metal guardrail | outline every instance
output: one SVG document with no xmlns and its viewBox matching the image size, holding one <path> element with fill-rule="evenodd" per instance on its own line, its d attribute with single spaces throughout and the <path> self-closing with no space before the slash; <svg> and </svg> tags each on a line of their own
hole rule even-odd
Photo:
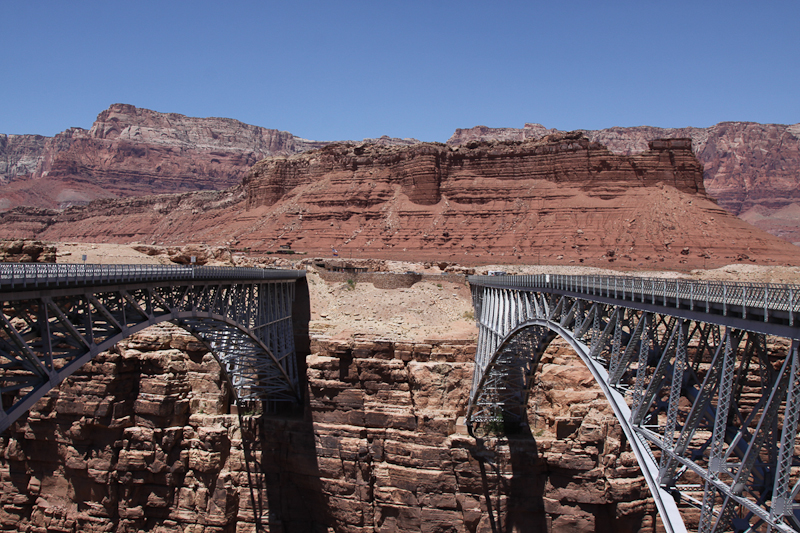
<svg viewBox="0 0 800 533">
<path fill-rule="evenodd" d="M 764 322 L 768 321 L 772 312 L 789 313 L 789 325 L 794 326 L 794 313 L 800 312 L 800 285 L 778 284 L 759 284 L 749 283 L 613 276 L 583 275 L 539 274 L 535 275 L 469 276 L 470 284 L 507 288 L 539 289 L 554 290 L 668 307 L 680 307 L 692 310 L 709 312 L 711 308 L 720 309 L 725 316 L 730 308 L 743 311 L 746 318 L 748 309 L 757 310 L 759 315 L 763 314 Z"/>
<path fill-rule="evenodd" d="M 305 271 L 297 270 L 276 270 L 256 268 L 192 266 L 126 265 L 71 264 L 37 263 L 0 263 L 0 290 L 14 289 L 39 288 L 46 286 L 67 286 L 118 283 L 203 280 L 234 280 L 273 280 L 296 279 L 305 276 Z"/>
</svg>

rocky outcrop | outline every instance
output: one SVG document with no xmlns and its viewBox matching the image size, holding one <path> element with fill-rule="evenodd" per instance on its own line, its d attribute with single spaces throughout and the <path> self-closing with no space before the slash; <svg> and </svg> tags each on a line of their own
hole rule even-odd
<svg viewBox="0 0 800 533">
<path fill-rule="evenodd" d="M 476 440 L 466 435 L 459 419 L 465 412 L 475 346 L 465 342 L 403 343 L 370 340 L 350 341 L 315 340 L 308 362 L 308 401 L 305 416 L 228 414 L 230 399 L 220 368 L 197 341 L 177 331 L 153 327 L 90 362 L 35 406 L 28 417 L 0 438 L 0 531 L 141 531 L 210 533 L 268 531 L 328 531 L 364 533 L 381 531 L 483 533 L 493 532 L 492 519 L 501 531 L 527 530 L 532 524 L 543 530 L 650 532 L 656 530 L 654 506 L 637 465 L 599 389 L 593 388 L 591 376 L 557 346 L 543 358 L 529 409 L 529 424 L 509 438 Z"/>
<path fill-rule="evenodd" d="M 557 129 L 548 129 L 543 125 L 535 123 L 526 123 L 522 129 L 516 128 L 492 128 L 481 125 L 466 129 L 457 128 L 452 136 L 448 139 L 447 144 L 453 146 L 463 145 L 471 141 L 514 141 L 537 140 L 551 133 L 558 133 Z"/>
<path fill-rule="evenodd" d="M 0 239 L 0 262 L 15 262 L 26 263 L 30 262 L 49 263 L 55 263 L 57 250 L 55 244 L 32 240 L 14 240 Z"/>
<path fill-rule="evenodd" d="M 188 265 L 193 264 L 197 265 L 226 266 L 234 266 L 231 248 L 218 246 L 213 247 L 206 245 L 188 245 L 177 247 L 169 247 L 139 244 L 132 246 L 133 250 L 143 253 L 149 256 L 165 256 L 170 262 L 183 265 Z"/>
<path fill-rule="evenodd" d="M 791 242 L 800 243 L 800 129 L 800 125 L 761 124 L 748 122 L 724 122 L 707 128 L 693 128 L 619 127 L 583 132 L 593 141 L 601 143 L 615 153 L 625 155 L 641 153 L 647 150 L 649 141 L 659 138 L 690 138 L 697 157 L 704 166 L 704 183 L 706 191 L 725 209 L 762 229 Z M 526 124 L 523 129 L 477 127 L 469 129 L 458 129 L 448 141 L 449 145 L 456 146 L 475 141 L 538 139 L 557 130 L 549 130 L 538 124 Z"/>
<path fill-rule="evenodd" d="M 541 179 L 565 187 L 577 184 L 586 189 L 600 189 L 614 183 L 632 187 L 670 185 L 683 192 L 703 194 L 702 168 L 692 154 L 688 140 L 659 141 L 646 153 L 632 158 L 616 156 L 601 145 L 590 141 L 579 133 L 551 135 L 541 140 L 526 143 L 506 142 L 485 143 L 473 142 L 454 149 L 438 144 L 425 143 L 406 148 L 388 149 L 369 144 L 333 144 L 321 150 L 286 159 L 270 158 L 256 164 L 242 184 L 247 189 L 248 209 L 273 205 L 299 186 L 327 179 L 331 180 L 325 192 L 329 202 L 341 199 L 345 208 L 360 206 L 366 208 L 385 202 L 389 195 L 388 190 L 366 191 L 364 186 L 379 180 L 395 186 L 415 205 L 433 205 L 439 203 L 443 195 L 458 204 L 484 204 L 497 200 L 530 196 L 522 192 Z M 357 194 L 342 194 L 355 187 L 362 189 Z"/>
<path fill-rule="evenodd" d="M 34 135 L 0 135 L 0 210 L 21 206 L 60 208 L 85 204 L 97 198 L 113 198 L 206 190 L 220 190 L 237 185 L 255 162 L 269 156 L 294 154 L 321 147 L 329 143 L 302 139 L 287 132 L 253 126 L 228 118 L 195 118 L 173 113 L 161 113 L 124 104 L 115 104 L 99 114 L 91 129 L 72 128 L 51 138 Z M 380 145 L 414 144 L 419 141 L 411 139 L 396 139 L 385 136 L 371 141 Z"/>
<path fill-rule="evenodd" d="M 172 113 L 166 114 L 123 104 L 115 104 L 99 114 L 90 131 L 72 128 L 52 138 L 37 136 L 15 135 L 0 137 L 0 207 L 7 208 L 19 205 L 46 207 L 64 207 L 84 204 L 96 198 L 119 197 L 211 189 L 223 189 L 238 184 L 251 166 L 260 159 L 272 155 L 297 153 L 326 144 L 298 138 L 289 133 L 245 124 L 232 119 L 218 118 L 194 118 Z"/>
<path fill-rule="evenodd" d="M 67 241 L 141 243 L 171 246 L 199 243 L 234 246 L 256 255 L 289 246 L 295 251 L 328 257 L 335 248 L 342 257 L 477 263 L 579 264 L 643 270 L 652 269 L 714 267 L 744 260 L 776 265 L 799 263 L 800 251 L 732 216 L 705 195 L 701 168 L 686 138 L 651 142 L 649 150 L 633 156 L 619 155 L 577 133 L 550 135 L 535 142 L 472 142 L 456 147 L 426 143 L 403 147 L 341 143 L 289 157 L 268 158 L 253 166 L 241 187 L 225 190 L 102 201 L 57 212 L 15 209 L 0 215 L 0 231 L 9 237 Z"/>
</svg>

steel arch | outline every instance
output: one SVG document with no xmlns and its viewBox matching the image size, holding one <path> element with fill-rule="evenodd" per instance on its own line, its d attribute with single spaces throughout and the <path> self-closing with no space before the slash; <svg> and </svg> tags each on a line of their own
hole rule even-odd
<svg viewBox="0 0 800 533">
<path fill-rule="evenodd" d="M 476 365 L 467 417 L 472 432 L 484 425 L 523 420 L 529 389 L 539 358 L 556 335 L 566 339 L 592 372 L 612 406 L 636 454 L 668 531 L 686 530 L 672 497 L 681 496 L 683 501 L 701 508 L 699 531 L 800 531 L 796 514 L 800 460 L 796 453 L 800 383 L 797 332 L 780 348 L 766 342 L 764 319 L 773 311 L 766 308 L 749 330 L 731 327 L 726 321 L 737 320 L 736 325 L 748 324 L 746 309 L 737 316 L 733 302 L 723 302 L 730 312 L 717 315 L 709 313 L 705 322 L 697 319 L 694 309 L 653 304 L 647 293 L 635 303 L 603 295 L 585 295 L 574 289 L 592 290 L 589 280 L 563 279 L 564 285 L 555 288 L 549 279 L 532 280 L 509 276 L 504 279 L 471 278 L 479 335 Z M 796 310 L 785 309 L 778 327 L 786 332 L 786 321 Z M 606 288 L 615 280 L 603 279 Z"/>
<path fill-rule="evenodd" d="M 296 401 L 300 400 L 292 321 L 292 306 L 295 295 L 295 282 L 305 274 L 299 271 L 267 271 L 260 269 L 157 267 L 136 267 L 127 272 L 121 267 L 104 268 L 99 275 L 93 265 L 68 265 L 85 269 L 61 270 L 57 277 L 37 265 L 0 265 L 0 296 L 3 312 L 0 316 L 0 391 L 3 403 L 0 413 L 0 431 L 4 430 L 51 389 L 99 353 L 146 327 L 163 322 L 172 322 L 192 333 L 207 346 L 221 364 L 238 400 Z"/>
</svg>

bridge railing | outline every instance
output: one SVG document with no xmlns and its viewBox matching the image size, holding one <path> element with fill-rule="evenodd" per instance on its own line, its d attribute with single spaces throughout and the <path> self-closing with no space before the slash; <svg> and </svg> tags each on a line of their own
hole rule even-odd
<svg viewBox="0 0 800 533">
<path fill-rule="evenodd" d="M 662 306 L 682 306 L 697 310 L 722 307 L 724 314 L 729 308 L 762 310 L 765 321 L 771 311 L 788 312 L 791 318 L 794 312 L 800 312 L 800 285 L 778 284 L 759 284 L 749 283 L 617 276 L 539 274 L 535 275 L 469 276 L 470 284 L 508 288 L 557 290 Z"/>
<path fill-rule="evenodd" d="M 202 266 L 129 265 L 66 264 L 44 263 L 0 263 L 0 290 L 47 286 L 120 283 L 225 279 L 257 280 L 262 279 L 295 279 L 303 276 L 305 271 L 230 267 Z"/>
</svg>

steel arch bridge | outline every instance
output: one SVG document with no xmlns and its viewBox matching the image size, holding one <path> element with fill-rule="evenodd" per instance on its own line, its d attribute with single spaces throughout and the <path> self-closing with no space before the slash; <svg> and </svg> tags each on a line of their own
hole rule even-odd
<svg viewBox="0 0 800 533">
<path fill-rule="evenodd" d="M 4 431 L 50 390 L 92 358 L 134 333 L 154 324 L 168 321 L 184 328 L 204 343 L 221 365 L 238 400 L 299 401 L 300 391 L 296 362 L 292 312 L 297 280 L 304 280 L 305 271 L 271 270 L 253 268 L 125 265 L 25 264 L 0 264 L 0 395 L 2 402 L 0 413 L 0 431 Z"/>
<path fill-rule="evenodd" d="M 565 339 L 585 362 L 606 395 L 636 455 L 667 531 L 687 531 L 677 503 L 700 508 L 698 532 L 800 531 L 800 447 L 797 439 L 800 414 L 800 362 L 798 354 L 800 331 L 800 287 L 621 277 L 539 275 L 531 276 L 473 276 L 469 277 L 479 330 L 475 370 L 467 416 L 467 424 L 474 436 L 501 424 L 526 423 L 526 404 L 540 358 L 556 335 Z"/>
</svg>

